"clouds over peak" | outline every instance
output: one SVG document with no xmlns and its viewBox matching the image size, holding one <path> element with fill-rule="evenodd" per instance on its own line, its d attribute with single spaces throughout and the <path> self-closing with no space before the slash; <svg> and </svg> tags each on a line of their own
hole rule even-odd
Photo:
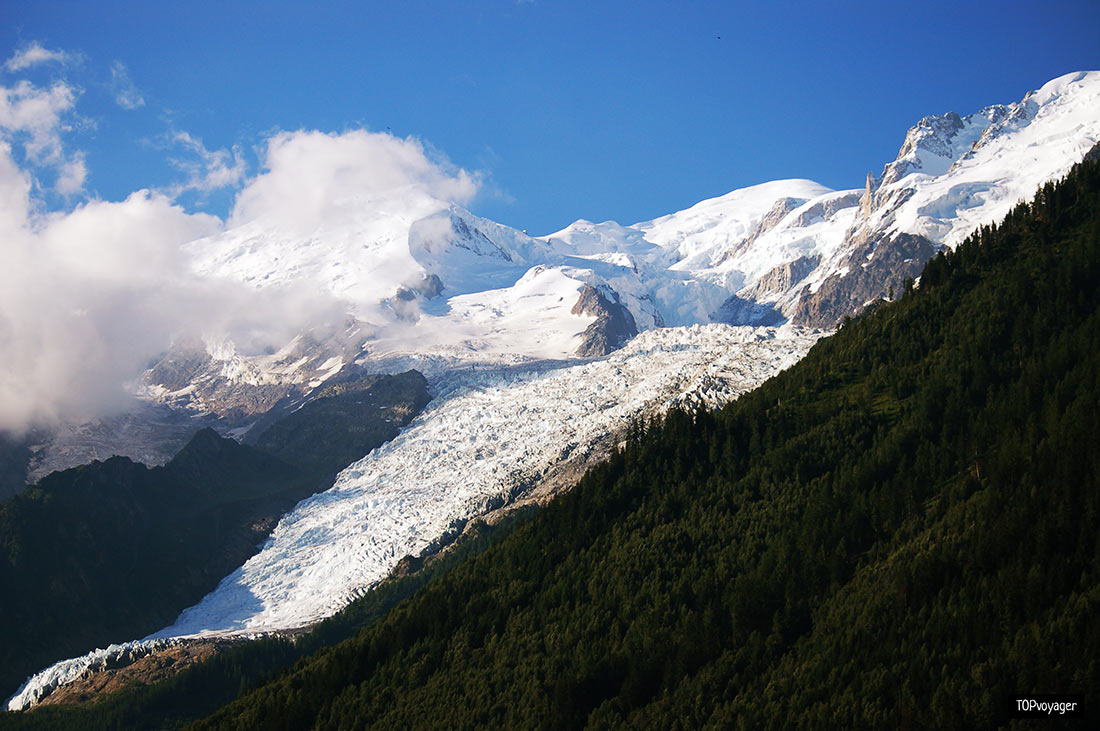
<svg viewBox="0 0 1100 731">
<path fill-rule="evenodd" d="M 6 354 L 0 365 L 0 429 L 19 430 L 35 424 L 90 419 L 128 406 L 127 383 L 139 379 L 148 362 L 181 337 L 227 339 L 244 348 L 281 347 L 300 331 L 342 324 L 346 309 L 305 277 L 261 290 L 220 277 L 196 274 L 187 244 L 222 232 L 225 224 L 215 216 L 189 213 L 168 194 L 143 189 L 118 202 L 93 200 L 78 204 L 73 210 L 39 214 L 31 175 L 11 156 L 11 146 L 0 139 L 0 245 L 6 265 L 0 269 L 0 351 Z M 466 203 L 478 192 L 478 177 L 433 156 L 420 141 L 355 130 L 339 134 L 304 131 L 277 134 L 268 139 L 263 172 L 244 183 L 233 210 L 233 222 L 257 220 L 291 234 L 301 227 L 315 228 L 350 216 L 365 216 L 409 223 L 452 202 Z M 178 165 L 188 173 L 189 187 L 198 190 L 241 185 L 247 169 L 238 149 L 209 151 L 200 139 L 184 132 L 174 132 L 171 143 L 193 156 L 194 164 Z M 63 164 L 60 187 L 78 187 L 85 174 L 83 157 L 71 155 Z"/>
<path fill-rule="evenodd" d="M 448 202 L 466 204 L 478 193 L 479 176 L 433 157 L 418 140 L 357 129 L 338 134 L 313 131 L 282 132 L 268 139 L 264 161 L 264 171 L 249 182 L 237 197 L 229 222 L 234 225 L 258 219 L 295 229 L 312 229 L 324 221 L 342 219 L 349 215 L 363 215 L 382 207 L 399 216 L 401 210 L 416 211 L 436 208 Z"/>
<path fill-rule="evenodd" d="M 281 347 L 302 330 L 342 326 L 347 307 L 303 277 L 261 290 L 226 278 L 195 273 L 191 243 L 223 232 L 227 223 L 218 217 L 189 211 L 182 201 L 203 205 L 216 190 L 235 198 L 227 224 L 257 221 L 292 236 L 357 216 L 386 222 L 386 231 L 407 231 L 409 223 L 453 202 L 466 205 L 480 190 L 481 176 L 456 167 L 417 139 L 359 130 L 336 133 L 313 131 L 280 132 L 262 140 L 261 170 L 253 176 L 242 145 L 209 148 L 200 136 L 170 127 L 143 148 L 156 151 L 181 180 L 138 191 L 116 201 L 82 198 L 96 152 L 78 149 L 82 118 L 77 104 L 93 108 L 93 118 L 101 125 L 109 110 L 141 108 L 145 101 L 122 62 L 113 62 L 108 83 L 79 74 L 71 54 L 31 44 L 6 60 L 4 70 L 22 72 L 42 64 L 70 64 L 66 74 L 86 81 L 88 92 L 62 76 L 45 85 L 26 79 L 0 78 L 0 260 L 0 401 L 0 429 L 19 431 L 33 425 L 98 417 L 129 405 L 128 384 L 138 380 L 147 364 L 180 336 L 229 340 L 246 349 Z M 133 121 L 143 115 L 117 113 Z M 151 137 L 134 138 L 136 148 Z"/>
<path fill-rule="evenodd" d="M 212 216 L 188 214 L 161 195 L 141 191 L 118 203 L 94 201 L 78 206 L 73 212 L 34 216 L 31 211 L 29 177 L 13 162 L 6 145 L 0 145 L 0 242 L 5 266 L 0 268 L 0 386 L 0 429 L 17 430 L 62 419 L 86 419 L 106 413 L 129 402 L 124 383 L 140 374 L 148 358 L 167 347 L 175 335 L 215 315 L 219 302 L 189 271 L 180 249 L 181 243 L 218 231 L 221 223 Z"/>
</svg>

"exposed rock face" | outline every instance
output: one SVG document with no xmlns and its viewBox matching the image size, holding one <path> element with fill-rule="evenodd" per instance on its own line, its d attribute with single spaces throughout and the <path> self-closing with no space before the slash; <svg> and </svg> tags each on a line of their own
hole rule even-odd
<svg viewBox="0 0 1100 731">
<path fill-rule="evenodd" d="M 805 203 L 808 199 L 791 197 L 780 197 L 773 205 L 747 237 L 736 245 L 726 250 L 721 257 L 714 262 L 715 267 L 750 248 L 758 238 L 774 228 L 790 213 Z"/>
<path fill-rule="evenodd" d="M 1085 161 L 1090 161 L 1100 159 L 1100 142 L 1091 148 L 1084 158 Z"/>
<path fill-rule="evenodd" d="M 772 326 L 780 324 L 786 320 L 785 316 L 772 305 L 768 303 L 757 302 L 732 294 L 711 317 L 712 321 L 735 325 L 764 326 Z"/>
<path fill-rule="evenodd" d="M 223 646 L 236 643 L 241 640 L 190 640 L 171 643 L 142 655 L 131 652 L 89 669 L 86 676 L 57 688 L 38 703 L 43 706 L 54 705 L 78 705 L 94 701 L 102 694 L 109 693 L 135 685 L 150 685 L 174 676 L 191 665 L 209 659 Z"/>
<path fill-rule="evenodd" d="M 172 409 L 168 405 L 138 401 L 132 410 L 79 424 L 63 423 L 49 429 L 42 429 L 28 436 L 32 454 L 27 472 L 27 482 L 31 485 L 50 473 L 118 455 L 124 456 L 148 466 L 164 465 L 186 444 L 197 429 L 208 426 L 225 430 L 225 425 L 216 415 L 196 413 L 187 409 Z"/>
<path fill-rule="evenodd" d="M 410 248 L 419 260 L 424 255 L 437 257 L 446 254 L 448 250 L 464 250 L 480 257 L 486 257 L 512 263 L 516 258 L 499 244 L 488 237 L 477 225 L 473 225 L 455 210 L 451 209 L 414 222 L 410 227 L 409 234 Z"/>
<path fill-rule="evenodd" d="M 416 285 L 409 287 L 399 287 L 395 296 L 398 301 L 413 301 L 419 297 L 430 300 L 440 295 L 444 289 L 443 281 L 434 273 L 423 276 L 421 280 Z"/>
<path fill-rule="evenodd" d="M 773 296 L 778 296 L 785 293 L 816 269 L 821 260 L 819 255 L 800 257 L 792 261 L 784 263 L 776 267 L 758 279 L 752 287 L 742 290 L 739 294 L 747 298 L 757 301 Z"/>
<path fill-rule="evenodd" d="M 489 239 L 481 230 L 470 227 L 465 220 L 460 217 L 452 215 L 451 220 L 455 237 L 452 241 L 453 246 L 470 250 L 480 255 L 498 258 L 510 262 L 514 260 L 509 253 Z"/>
<path fill-rule="evenodd" d="M 861 218 L 866 219 L 871 215 L 874 205 L 874 200 L 873 195 L 879 183 L 872 172 L 868 172 L 865 183 L 865 189 L 860 199 L 859 205 Z"/>
<path fill-rule="evenodd" d="M 300 335 L 279 351 L 253 356 L 241 354 L 232 343 L 177 343 L 145 373 L 146 383 L 157 390 L 156 400 L 175 410 L 214 415 L 219 421 L 219 426 L 232 428 L 248 424 L 263 414 L 299 405 L 317 383 L 330 377 L 360 352 L 364 337 L 357 322 L 349 320 L 347 330 L 319 339 L 307 334 Z M 429 289 L 435 284 L 427 279 L 422 284 Z"/>
<path fill-rule="evenodd" d="M 171 392 L 185 388 L 203 373 L 212 359 L 202 342 L 187 342 L 177 344 L 160 360 L 148 370 L 147 379 L 150 384 L 162 386 Z"/>
<path fill-rule="evenodd" d="M 847 316 L 857 315 L 870 302 L 887 296 L 891 289 L 897 293 L 901 292 L 907 279 L 918 277 L 925 263 L 940 249 L 925 237 L 909 234 L 897 234 L 880 240 L 866 239 L 854 246 L 847 259 L 846 270 L 828 277 L 814 293 L 806 292 L 799 301 L 792 321 L 801 325 L 823 328 L 833 328 Z"/>
<path fill-rule="evenodd" d="M 890 289 L 900 293 L 906 279 L 918 277 L 924 265 L 941 247 L 939 236 L 898 232 L 898 213 L 916 195 L 923 181 L 948 174 L 962 161 L 971 159 L 979 149 L 1035 116 L 1037 106 L 1028 96 L 1018 104 L 986 107 L 977 113 L 961 117 L 953 111 L 941 116 L 926 116 L 909 130 L 895 160 L 885 165 L 880 176 L 868 172 L 865 188 L 859 199 L 859 215 L 847 232 L 840 248 L 844 258 L 829 263 L 833 272 L 813 293 L 806 289 L 800 297 L 792 319 L 796 324 L 828 328 L 835 327 L 844 317 L 857 314 L 872 301 L 888 297 Z M 990 187 L 979 188 L 970 184 L 971 195 L 984 194 Z M 922 211 L 926 225 L 931 214 Z M 954 212 L 954 206 L 946 206 L 945 211 Z"/>
<path fill-rule="evenodd" d="M 940 158 L 949 166 L 959 155 L 953 144 L 957 135 L 964 127 L 964 121 L 957 113 L 949 112 L 942 116 L 926 116 L 907 132 L 906 138 L 895 161 L 886 165 L 877 185 L 884 186 L 897 182 L 913 171 L 923 171 L 938 174 L 945 170 L 926 170 L 926 160 Z"/>
<path fill-rule="evenodd" d="M 805 227 L 832 217 L 840 211 L 858 205 L 861 197 L 857 190 L 844 194 L 827 197 L 808 207 L 792 220 L 792 226 Z"/>
<path fill-rule="evenodd" d="M 589 315 L 597 318 L 584 332 L 582 345 L 577 349 L 576 354 L 582 357 L 592 357 L 606 355 L 620 347 L 627 341 L 638 333 L 635 321 L 628 309 L 621 304 L 618 294 L 609 288 L 597 288 L 587 284 L 582 288 L 580 297 L 570 312 L 575 315 Z"/>
</svg>

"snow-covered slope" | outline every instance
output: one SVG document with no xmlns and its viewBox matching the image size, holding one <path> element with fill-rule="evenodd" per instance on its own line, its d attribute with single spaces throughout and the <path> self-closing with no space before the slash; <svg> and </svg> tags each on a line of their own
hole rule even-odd
<svg viewBox="0 0 1100 731">
<path fill-rule="evenodd" d="M 999 221 L 1018 201 L 1030 199 L 1042 184 L 1065 175 L 1100 139 L 1100 71 L 1071 73 L 1053 80 L 1014 104 L 990 106 L 962 118 L 954 113 L 921 119 L 908 133 L 896 159 L 885 166 L 880 176 L 869 175 L 854 219 L 834 253 L 821 262 L 813 279 L 816 286 L 801 293 L 792 314 L 797 323 L 831 326 L 847 315 L 857 313 L 868 301 L 902 288 L 906 279 L 917 277 L 926 260 L 942 247 L 955 247 L 979 226 Z"/>
<path fill-rule="evenodd" d="M 732 294 L 753 285 L 786 263 L 804 257 L 820 257 L 838 244 L 852 218 L 844 212 L 856 206 L 858 191 L 835 192 L 809 180 L 781 180 L 737 190 L 720 197 L 703 201 L 688 209 L 627 227 L 611 222 L 596 224 L 581 220 L 546 238 L 560 251 L 571 249 L 587 259 L 627 263 L 642 284 L 640 288 L 666 325 L 680 325 L 721 320 L 720 307 Z"/>
<path fill-rule="evenodd" d="M 640 264 L 639 272 L 665 323 L 676 324 L 714 320 L 748 323 L 778 322 L 790 317 L 804 324 L 831 327 L 875 298 L 901 287 L 940 246 L 954 247 L 980 225 L 999 221 L 1018 201 L 1030 198 L 1041 184 L 1063 175 L 1100 140 L 1100 72 L 1078 72 L 1054 79 L 1014 104 L 989 106 L 964 118 L 952 112 L 922 119 L 908 131 L 896 159 L 886 164 L 880 176 L 869 174 L 865 189 L 832 191 L 809 180 L 781 180 L 745 188 L 697 204 L 685 210 L 629 226 L 579 221 L 549 237 L 588 257 L 619 255 Z"/>
<path fill-rule="evenodd" d="M 1054 79 L 1014 104 L 992 106 L 961 119 L 954 115 L 925 119 L 910 132 L 898 160 L 887 167 L 874 192 L 874 209 L 866 224 L 886 231 L 916 233 L 953 248 L 980 225 L 1001 220 L 1019 200 L 1029 200 L 1043 183 L 1062 176 L 1100 140 L 1100 72 L 1078 72 Z M 893 209 L 885 204 L 904 196 L 905 200 Z"/>
<path fill-rule="evenodd" d="M 746 279 L 763 272 L 736 268 L 730 265 L 750 249 L 758 237 L 773 229 L 792 211 L 806 203 L 834 191 L 812 181 L 798 179 L 774 181 L 734 191 L 720 197 L 703 201 L 685 210 L 633 226 L 647 238 L 673 256 L 672 270 L 695 273 L 737 286 L 744 284 Z M 771 263 L 776 265 L 782 258 L 778 258 Z M 762 270 L 772 268 L 765 263 Z"/>
<path fill-rule="evenodd" d="M 273 406 L 302 403 L 321 384 L 353 363 L 365 367 L 415 356 L 440 364 L 488 365 L 573 357 L 599 338 L 585 337 L 600 321 L 599 314 L 575 307 L 588 284 L 625 306 L 638 330 L 712 322 L 767 325 L 790 321 L 827 329 L 873 300 L 900 289 L 941 246 L 954 246 L 979 225 L 994 222 L 1044 182 L 1063 174 L 1100 140 L 1100 71 L 1069 73 L 1005 106 L 993 105 L 965 117 L 953 113 L 923 118 L 907 133 L 897 155 L 861 189 L 833 191 L 809 180 L 780 180 L 737 190 L 672 214 L 629 226 L 579 221 L 550 236 L 537 238 L 480 217 L 420 190 L 385 190 L 323 202 L 324 216 L 307 220 L 259 219 L 238 221 L 227 231 L 189 244 L 194 270 L 215 280 L 229 278 L 271 293 L 272 300 L 316 306 L 318 327 L 292 335 L 272 352 L 218 337 L 179 346 L 151 368 L 139 390 L 141 398 L 169 407 L 181 416 L 177 437 L 167 440 L 155 433 L 167 420 L 143 408 L 110 424 L 70 425 L 37 446 L 35 475 L 117 452 L 162 462 L 182 442 L 192 415 L 203 415 L 223 431 L 242 430 Z"/>
</svg>

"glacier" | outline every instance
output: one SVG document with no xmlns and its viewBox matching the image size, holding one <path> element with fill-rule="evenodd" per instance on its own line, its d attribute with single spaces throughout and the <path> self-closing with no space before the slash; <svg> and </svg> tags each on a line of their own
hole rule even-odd
<svg viewBox="0 0 1100 731">
<path fill-rule="evenodd" d="M 618 432 L 640 413 L 665 410 L 672 405 L 715 407 L 735 398 L 800 359 L 823 333 L 799 328 L 756 328 L 712 324 L 650 330 L 609 356 L 581 363 L 554 361 L 450 372 L 436 383 L 434 401 L 395 439 L 340 472 L 331 488 L 304 500 L 282 518 L 259 551 L 198 604 L 182 612 L 174 624 L 140 641 L 122 643 L 53 665 L 29 679 L 7 703 L 8 710 L 27 709 L 53 689 L 118 656 L 139 656 L 180 638 L 235 635 L 252 636 L 307 626 L 331 615 L 385 577 L 403 556 L 420 554 L 454 524 L 477 517 L 536 481 L 567 454 Z"/>
</svg>

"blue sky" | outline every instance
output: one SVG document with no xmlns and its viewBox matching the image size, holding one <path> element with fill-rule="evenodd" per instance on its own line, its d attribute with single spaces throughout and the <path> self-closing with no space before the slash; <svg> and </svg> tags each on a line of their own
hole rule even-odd
<svg viewBox="0 0 1100 731">
<path fill-rule="evenodd" d="M 580 218 L 630 223 L 662 215 L 735 188 L 784 177 L 807 177 L 834 188 L 855 187 L 894 156 L 908 127 L 922 116 L 1016 101 L 1029 89 L 1070 71 L 1100 67 L 1100 2 L 800 3 L 472 1 L 440 2 L 207 2 L 59 2 L 0 0 L 0 55 L 9 60 L 35 47 L 59 55 L 20 68 L 13 62 L 0 71 L 0 86 L 10 90 L 25 82 L 43 91 L 62 83 L 73 95 L 56 126 L 59 155 L 27 153 L 28 125 L 8 134 L 16 161 L 35 178 L 39 207 L 68 210 L 90 199 L 119 200 L 142 187 L 162 191 L 187 210 L 226 216 L 237 192 L 262 169 L 267 139 L 279 132 L 303 129 L 337 133 L 359 128 L 419 139 L 435 159 L 477 175 L 481 190 L 468 206 L 483 216 L 542 235 Z"/>
</svg>

